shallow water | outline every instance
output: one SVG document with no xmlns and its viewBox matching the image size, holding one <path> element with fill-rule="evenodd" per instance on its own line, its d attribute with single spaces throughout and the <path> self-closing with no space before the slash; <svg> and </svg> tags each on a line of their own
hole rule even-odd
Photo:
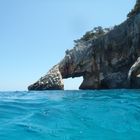
<svg viewBox="0 0 140 140">
<path fill-rule="evenodd" d="M 140 90 L 106 90 L 98 91 L 55 91 L 33 92 L 0 92 L 0 140 L 140 140 Z"/>
</svg>

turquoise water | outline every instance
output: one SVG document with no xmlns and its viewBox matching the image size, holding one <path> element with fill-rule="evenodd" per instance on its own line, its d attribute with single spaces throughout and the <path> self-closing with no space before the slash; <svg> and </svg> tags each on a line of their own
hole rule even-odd
<svg viewBox="0 0 140 140">
<path fill-rule="evenodd" d="M 56 91 L 34 92 L 0 92 L 0 140 L 140 140 L 140 90 L 107 90 L 105 91 Z"/>
</svg>

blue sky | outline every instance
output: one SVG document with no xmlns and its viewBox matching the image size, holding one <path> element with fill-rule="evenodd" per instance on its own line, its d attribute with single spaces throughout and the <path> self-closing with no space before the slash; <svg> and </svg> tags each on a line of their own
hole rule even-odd
<svg viewBox="0 0 140 140">
<path fill-rule="evenodd" d="M 127 13 L 131 10 L 135 3 L 135 0 L 105 0 L 101 1 L 97 0 L 0 0 L 0 90 L 27 90 L 27 86 L 37 80 L 49 70 L 52 66 L 60 61 L 64 56 L 65 50 L 73 47 L 73 40 L 80 38 L 86 31 L 90 30 L 96 26 L 111 27 L 109 26 L 117 25 L 126 19 Z M 65 80 L 65 89 L 76 89 L 79 85 L 82 79 L 75 79 L 73 80 Z"/>
</svg>

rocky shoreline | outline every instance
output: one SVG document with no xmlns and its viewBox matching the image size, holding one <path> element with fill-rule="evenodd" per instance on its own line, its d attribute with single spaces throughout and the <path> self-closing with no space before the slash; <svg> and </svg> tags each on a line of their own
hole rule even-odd
<svg viewBox="0 0 140 140">
<path fill-rule="evenodd" d="M 91 31 L 86 33 L 81 39 L 75 41 L 75 47 L 71 50 L 67 50 L 64 59 L 52 68 L 46 75 L 42 77 L 36 82 L 28 87 L 29 90 L 63 90 L 64 86 L 63 79 L 72 77 L 72 78 L 76 77 L 83 76 L 83 81 L 79 88 L 80 89 L 107 89 L 130 88 L 140 88 L 140 0 L 137 0 L 136 4 L 133 10 L 129 13 L 126 21 L 119 25 L 111 29 L 104 29 L 100 27 L 95 28 Z"/>
</svg>

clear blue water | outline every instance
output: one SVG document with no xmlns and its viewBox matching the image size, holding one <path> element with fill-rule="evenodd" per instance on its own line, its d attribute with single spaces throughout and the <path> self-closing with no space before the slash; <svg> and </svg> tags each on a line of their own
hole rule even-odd
<svg viewBox="0 0 140 140">
<path fill-rule="evenodd" d="M 140 140 L 140 90 L 104 90 L 102 91 L 56 91 L 34 92 L 0 92 L 0 140 Z"/>
</svg>

